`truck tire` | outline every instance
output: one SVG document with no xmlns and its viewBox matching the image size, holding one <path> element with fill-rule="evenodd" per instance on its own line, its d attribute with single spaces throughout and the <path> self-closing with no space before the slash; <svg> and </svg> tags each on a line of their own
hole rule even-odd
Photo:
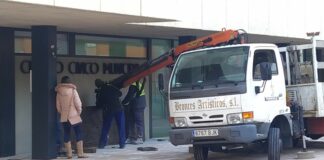
<svg viewBox="0 0 324 160">
<path fill-rule="evenodd" d="M 282 147 L 282 143 L 280 137 L 280 129 L 278 128 L 271 128 L 269 129 L 268 142 L 268 160 L 280 160 L 280 154 Z"/>
<path fill-rule="evenodd" d="M 194 152 L 194 156 L 195 160 L 207 160 L 208 158 L 208 151 L 209 151 L 208 147 L 207 147 L 203 145 L 194 145 L 193 148 Z"/>
</svg>

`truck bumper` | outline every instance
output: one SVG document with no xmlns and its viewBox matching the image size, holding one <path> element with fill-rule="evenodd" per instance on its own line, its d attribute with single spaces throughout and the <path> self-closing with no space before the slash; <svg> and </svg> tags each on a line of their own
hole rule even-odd
<svg viewBox="0 0 324 160">
<path fill-rule="evenodd" d="M 174 145 L 195 144 L 207 144 L 228 143 L 249 143 L 254 141 L 257 140 L 257 129 L 256 125 L 252 124 L 243 124 L 245 125 L 230 126 L 214 127 L 196 128 L 174 129 L 170 130 L 169 134 L 171 143 Z M 203 130 L 205 129 L 218 129 L 218 135 L 216 136 L 200 137 L 194 137 L 193 133 L 195 129 L 196 130 Z"/>
</svg>

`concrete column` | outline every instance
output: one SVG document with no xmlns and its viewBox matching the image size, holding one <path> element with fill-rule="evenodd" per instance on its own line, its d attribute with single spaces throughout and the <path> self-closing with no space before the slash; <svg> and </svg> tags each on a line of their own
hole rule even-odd
<svg viewBox="0 0 324 160">
<path fill-rule="evenodd" d="M 14 29 L 0 27 L 0 98 L 0 153 L 0 157 L 3 157 L 15 155 L 15 66 L 14 43 Z"/>
<path fill-rule="evenodd" d="M 56 35 L 57 31 L 55 26 L 32 26 L 32 159 L 52 159 L 56 157 L 56 118 L 55 97 L 56 75 L 56 42 L 57 40 Z"/>
</svg>

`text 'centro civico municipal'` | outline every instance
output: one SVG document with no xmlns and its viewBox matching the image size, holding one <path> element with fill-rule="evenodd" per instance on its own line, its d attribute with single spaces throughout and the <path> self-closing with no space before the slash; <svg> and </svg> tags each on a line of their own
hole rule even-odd
<svg viewBox="0 0 324 160">
<path fill-rule="evenodd" d="M 65 66 L 63 62 L 57 61 L 56 63 L 56 67 L 57 73 L 63 73 L 66 69 L 68 73 L 73 74 L 122 74 L 127 73 L 134 68 L 138 67 L 139 65 L 140 64 L 122 63 L 105 63 L 87 62 L 68 62 Z M 20 64 L 20 71 L 23 73 L 28 73 L 32 69 L 32 65 L 30 60 L 22 60 Z"/>
</svg>

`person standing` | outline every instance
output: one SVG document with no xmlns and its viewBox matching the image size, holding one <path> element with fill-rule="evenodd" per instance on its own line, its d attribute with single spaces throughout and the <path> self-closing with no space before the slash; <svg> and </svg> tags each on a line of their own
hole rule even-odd
<svg viewBox="0 0 324 160">
<path fill-rule="evenodd" d="M 73 84 L 72 84 L 71 80 L 68 76 L 64 76 L 61 80 L 61 83 L 57 85 L 55 89 L 57 93 L 56 98 L 56 108 L 57 110 L 60 114 L 60 121 L 62 124 L 64 132 L 64 144 L 67 151 L 66 150 L 66 155 L 68 159 L 72 159 L 72 152 L 70 136 L 70 131 L 72 127 L 74 131 L 77 143 L 77 154 L 78 158 L 87 158 L 87 157 L 83 152 L 83 144 L 81 126 L 82 121 L 80 116 L 82 111 L 82 103 L 80 99 L 79 95 L 76 89 L 77 87 Z"/>
<path fill-rule="evenodd" d="M 114 85 L 110 83 L 106 84 L 101 80 L 96 78 L 95 83 L 96 87 L 98 88 L 96 98 L 97 98 L 96 105 L 103 110 L 103 121 L 101 133 L 98 148 L 102 149 L 103 148 L 107 145 L 108 141 L 107 134 L 108 134 L 111 127 L 111 124 L 114 118 L 116 122 L 119 134 L 119 148 L 123 149 L 125 146 L 125 118 L 124 111 L 119 98 L 122 96 L 122 92 Z"/>
<path fill-rule="evenodd" d="M 144 88 L 145 84 L 145 78 L 142 83 L 138 81 L 135 82 L 130 85 L 128 92 L 126 96 L 122 102 L 122 104 L 129 107 L 129 115 L 126 116 L 130 118 L 128 122 L 128 126 L 127 128 L 129 129 L 128 134 L 129 132 L 127 143 L 136 144 L 143 144 L 144 128 L 144 111 L 146 107 L 146 101 Z M 132 122 L 132 117 L 134 120 L 134 122 Z M 135 127 L 133 127 L 133 124 L 135 124 Z M 136 129 L 136 131 L 133 130 Z"/>
</svg>

